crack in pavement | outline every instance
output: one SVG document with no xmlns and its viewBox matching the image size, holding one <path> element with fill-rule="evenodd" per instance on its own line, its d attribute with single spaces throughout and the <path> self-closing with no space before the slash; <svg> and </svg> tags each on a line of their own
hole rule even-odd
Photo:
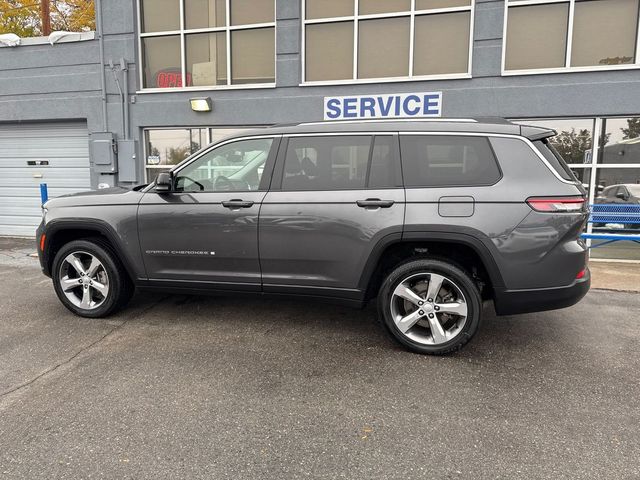
<svg viewBox="0 0 640 480">
<path fill-rule="evenodd" d="M 111 329 L 99 338 L 91 343 L 83 347 L 65 360 L 51 367 L 29 380 L 15 387 L 0 393 L 0 400 L 23 389 L 32 385 L 39 380 L 54 372 L 61 367 L 69 364 L 75 359 L 83 353 L 89 350 L 103 341 L 131 321 L 136 320 L 161 303 L 166 299 L 166 297 L 157 301 L 146 307 L 136 315 L 123 321 Z"/>
</svg>

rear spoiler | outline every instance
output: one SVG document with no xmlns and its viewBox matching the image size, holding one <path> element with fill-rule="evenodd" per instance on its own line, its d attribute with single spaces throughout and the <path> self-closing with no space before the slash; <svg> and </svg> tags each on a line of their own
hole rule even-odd
<svg viewBox="0 0 640 480">
<path fill-rule="evenodd" d="M 551 137 L 557 135 L 556 131 L 552 129 L 541 127 L 525 125 L 520 125 L 520 134 L 525 137 L 532 141 L 540 140 Z"/>
</svg>

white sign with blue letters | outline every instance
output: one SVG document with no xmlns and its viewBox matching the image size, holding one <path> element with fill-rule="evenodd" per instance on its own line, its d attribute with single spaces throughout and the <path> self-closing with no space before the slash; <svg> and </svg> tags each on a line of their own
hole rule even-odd
<svg viewBox="0 0 640 480">
<path fill-rule="evenodd" d="M 388 118 L 411 118 L 440 117 L 442 110 L 442 92 L 427 92 L 425 93 L 412 93 L 331 97 L 324 97 L 324 120 L 368 119 L 373 118 L 383 119 Z"/>
</svg>

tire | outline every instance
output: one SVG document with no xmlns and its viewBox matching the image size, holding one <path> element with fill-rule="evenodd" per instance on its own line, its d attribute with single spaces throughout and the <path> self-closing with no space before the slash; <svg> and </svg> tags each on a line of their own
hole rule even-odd
<svg viewBox="0 0 640 480">
<path fill-rule="evenodd" d="M 474 336 L 480 325 L 482 313 L 482 302 L 479 289 L 469 274 L 459 266 L 443 259 L 417 259 L 401 264 L 388 274 L 381 287 L 378 296 L 378 318 L 386 332 L 395 340 L 413 352 L 424 354 L 441 355 L 459 350 Z M 435 298 L 428 298 L 436 291 Z"/>
<path fill-rule="evenodd" d="M 88 318 L 102 318 L 114 313 L 126 305 L 134 292 L 134 286 L 115 252 L 108 243 L 99 238 L 90 238 L 70 242 L 66 244 L 59 250 L 54 259 L 52 269 L 52 278 L 55 291 L 58 297 L 65 307 L 77 315 Z"/>
</svg>

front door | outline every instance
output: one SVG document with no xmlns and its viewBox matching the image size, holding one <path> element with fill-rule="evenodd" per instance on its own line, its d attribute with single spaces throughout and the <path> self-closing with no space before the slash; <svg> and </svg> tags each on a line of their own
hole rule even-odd
<svg viewBox="0 0 640 480">
<path fill-rule="evenodd" d="M 258 255 L 258 216 L 270 179 L 272 166 L 279 141 L 278 137 L 252 137 L 223 143 L 207 151 L 173 172 L 174 180 L 173 192 L 159 194 L 153 190 L 144 195 L 139 207 L 138 218 L 141 248 L 148 279 L 159 283 L 192 286 L 196 283 L 215 288 L 251 290 L 260 291 L 260 267 Z"/>
<path fill-rule="evenodd" d="M 356 134 L 352 135 L 291 136 L 288 141 L 283 140 L 271 189 L 264 200 L 260 216 L 260 252 L 264 292 L 280 292 L 340 295 L 349 298 L 362 295 L 361 277 L 367 262 L 376 246 L 386 238 L 401 236 L 405 205 L 398 158 L 397 136 L 390 134 L 371 135 Z"/>
</svg>

